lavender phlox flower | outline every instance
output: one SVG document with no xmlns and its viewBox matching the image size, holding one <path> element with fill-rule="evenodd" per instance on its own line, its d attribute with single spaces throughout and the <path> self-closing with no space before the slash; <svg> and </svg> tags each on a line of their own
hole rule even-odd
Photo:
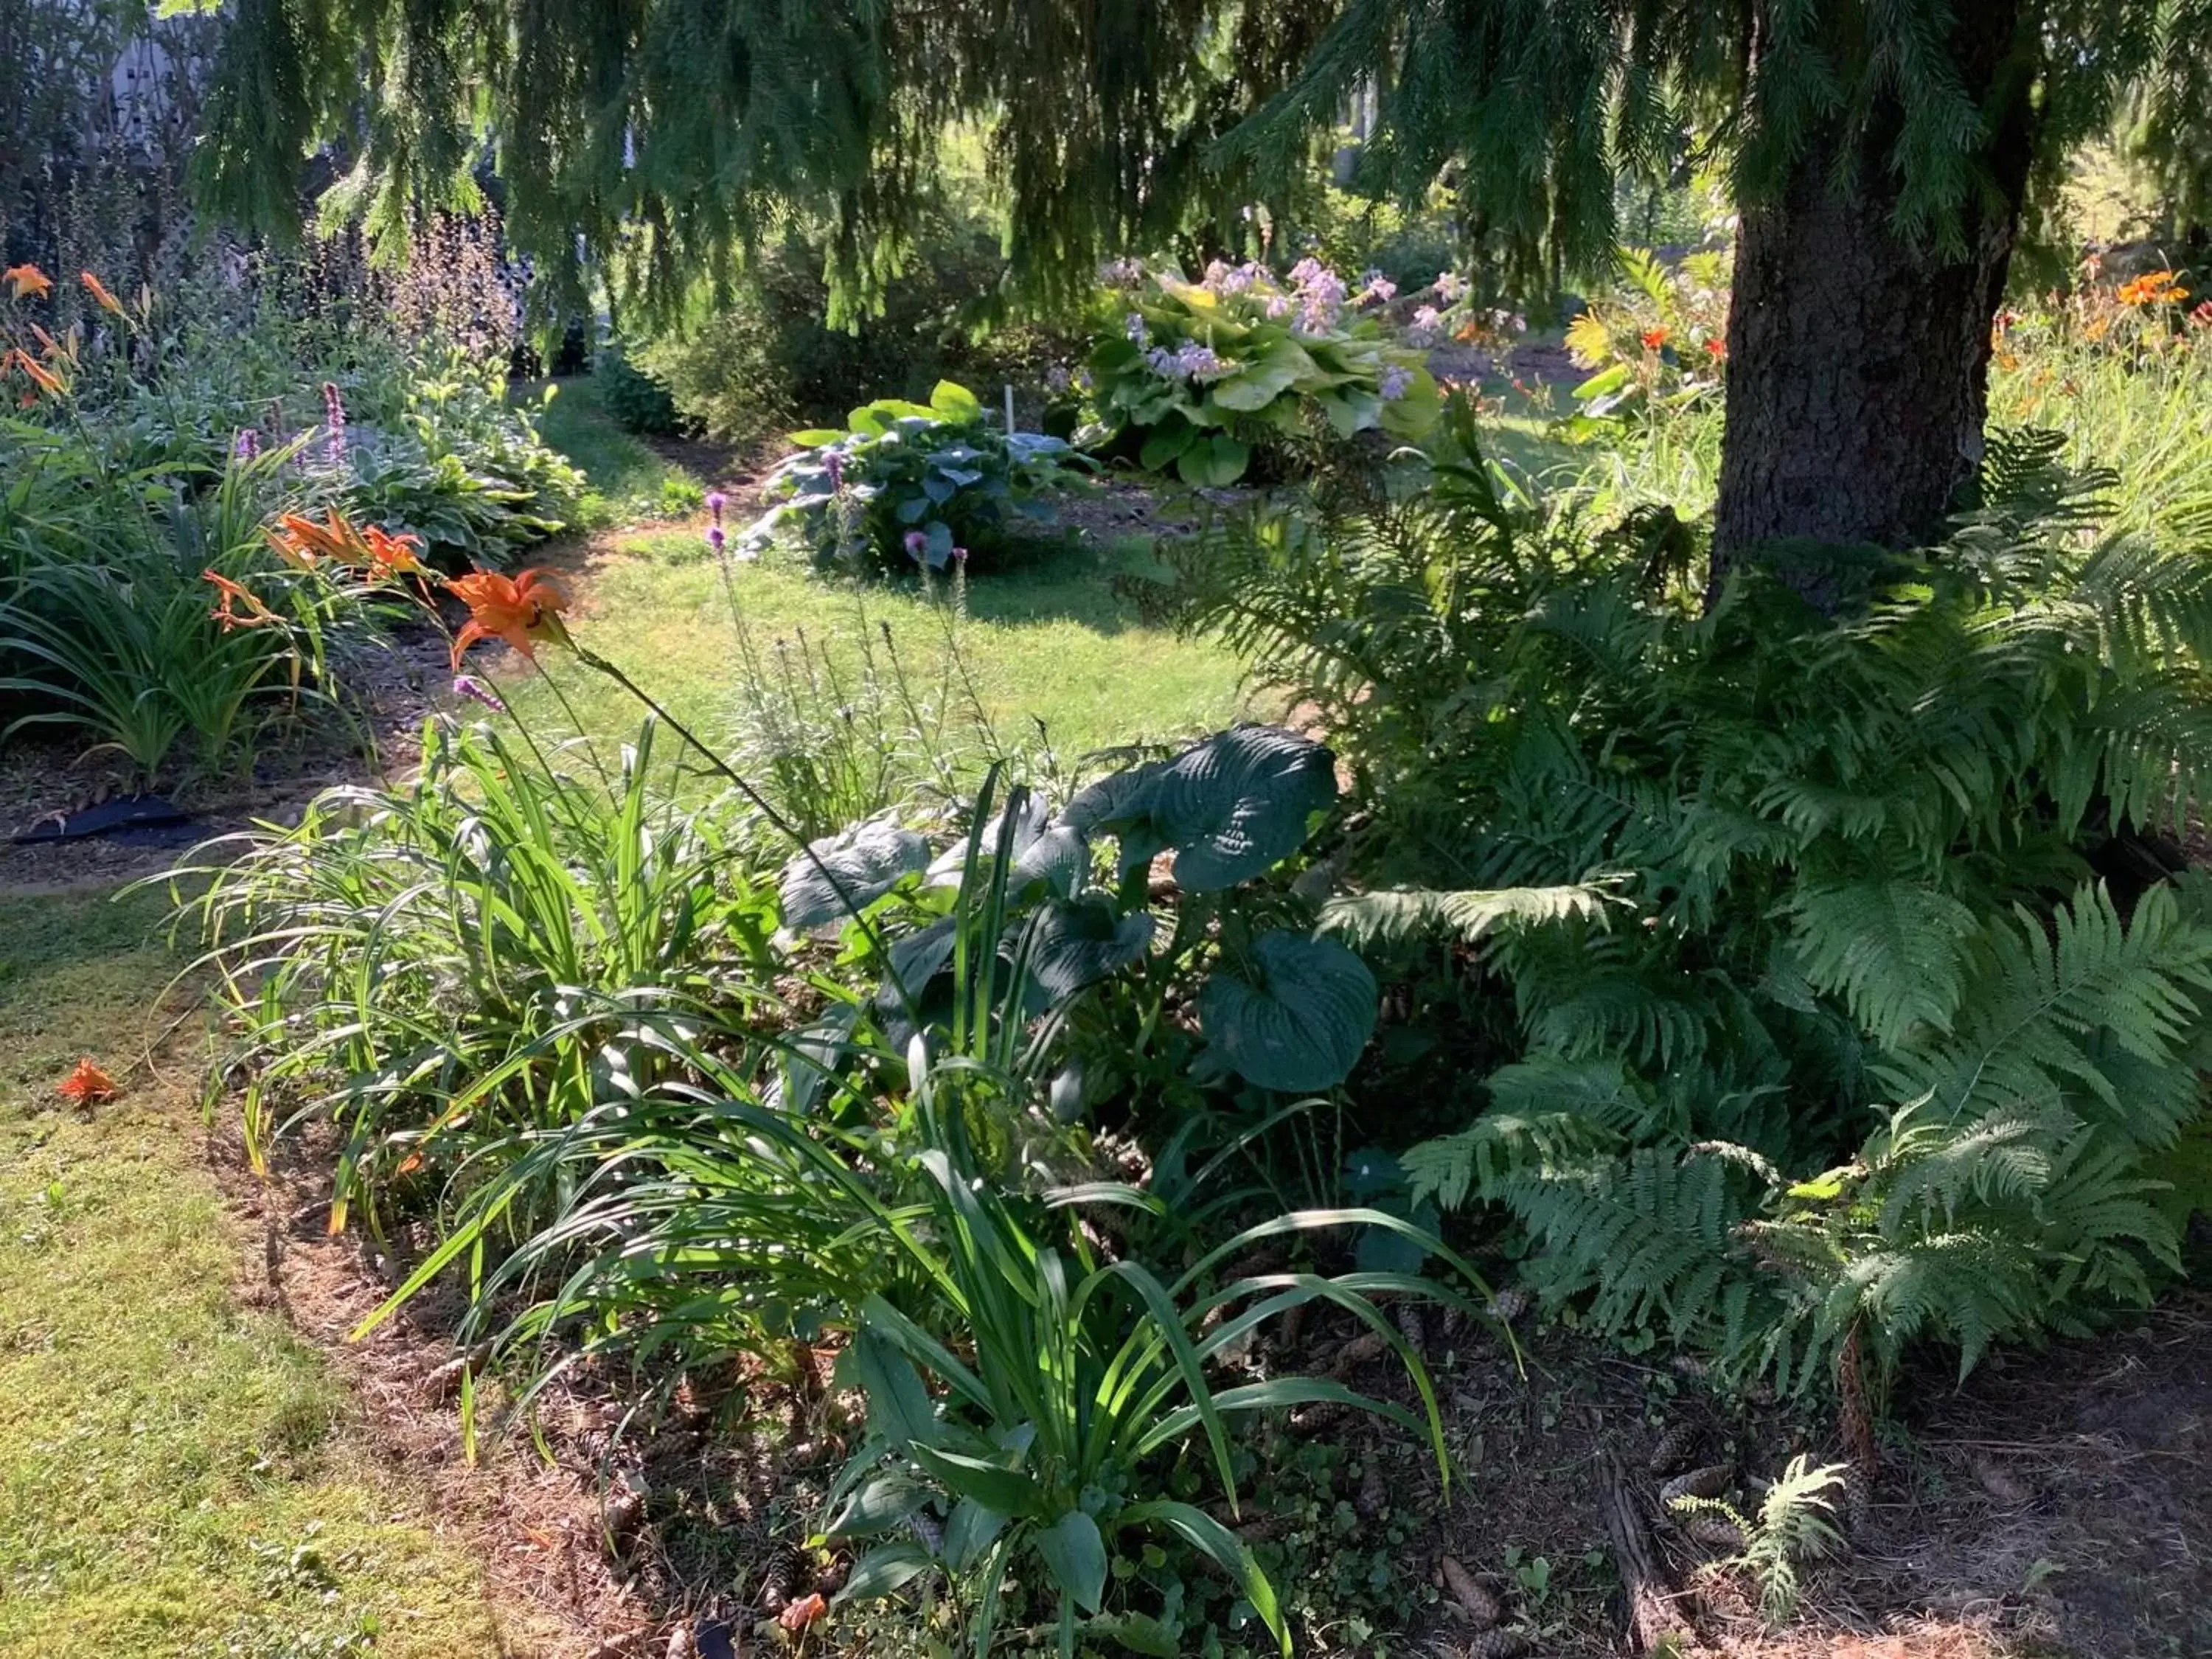
<svg viewBox="0 0 2212 1659">
<path fill-rule="evenodd" d="M 456 696 L 477 702 L 495 714 L 507 713 L 506 703 L 486 684 L 471 675 L 460 674 L 453 680 L 453 691 Z"/>
<path fill-rule="evenodd" d="M 1134 311 L 1128 313 L 1125 320 L 1125 333 L 1131 343 L 1142 346 L 1148 343 L 1150 337 L 1146 320 L 1141 313 Z"/>
<path fill-rule="evenodd" d="M 1048 392 L 1054 396 L 1065 395 L 1070 388 L 1071 381 L 1070 371 L 1066 365 L 1055 363 L 1048 369 L 1045 377 L 1045 384 Z"/>
<path fill-rule="evenodd" d="M 1381 377 L 1379 390 L 1381 397 L 1386 401 L 1394 401 L 1403 397 L 1410 387 L 1413 379 L 1413 372 L 1405 367 L 1395 364 L 1387 368 Z"/>
</svg>

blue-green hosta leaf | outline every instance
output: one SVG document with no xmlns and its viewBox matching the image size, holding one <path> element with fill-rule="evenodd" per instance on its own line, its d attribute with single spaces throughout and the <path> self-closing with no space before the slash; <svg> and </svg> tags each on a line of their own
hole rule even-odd
<svg viewBox="0 0 2212 1659">
<path fill-rule="evenodd" d="M 1153 938 L 1155 919 L 1146 911 L 1123 916 L 1103 897 L 1079 901 L 1050 901 L 1040 908 L 1030 925 L 1029 969 L 1032 980 L 1050 1001 L 1056 1002 L 1143 959 Z"/>
<path fill-rule="evenodd" d="M 1083 1612 L 1092 1614 L 1100 1611 L 1109 1562 L 1103 1539 L 1094 1518 L 1081 1510 L 1070 1510 L 1050 1527 L 1037 1528 L 1032 1537 L 1060 1591 L 1071 1597 Z"/>
<path fill-rule="evenodd" d="M 878 1006 L 887 1012 L 921 1003 L 929 985 L 950 963 L 958 941 L 957 919 L 946 916 L 893 940 L 888 945 L 889 971 L 877 994 Z"/>
<path fill-rule="evenodd" d="M 1078 792 L 1059 817 L 1060 824 L 1085 838 L 1100 831 L 1118 831 L 1143 819 L 1149 812 L 1149 793 L 1154 778 L 1164 769 L 1164 763 L 1150 762 L 1109 775 Z"/>
<path fill-rule="evenodd" d="M 1208 978 L 1198 1000 L 1200 1028 L 1210 1046 L 1235 1073 L 1256 1086 L 1283 1092 L 1312 1092 L 1331 1088 L 1350 1073 L 1372 1032 L 1377 1012 L 1377 988 L 1372 974 L 1357 955 L 1331 941 L 1279 931 L 1261 936 L 1252 944 L 1249 976 L 1223 969 Z"/>
<path fill-rule="evenodd" d="M 783 927 L 793 933 L 803 933 L 842 921 L 890 891 L 904 876 L 923 871 L 930 862 L 927 844 L 921 836 L 893 823 L 878 820 L 851 826 L 838 835 L 810 842 L 809 854 L 794 856 L 784 867 L 780 887 L 780 908 Z"/>
<path fill-rule="evenodd" d="M 1334 757 L 1326 747 L 1283 728 L 1246 725 L 1218 733 L 1166 764 L 1152 778 L 1145 799 L 1146 815 L 1167 846 L 1177 850 L 1173 875 L 1180 886 L 1193 892 L 1219 890 L 1258 876 L 1304 845 L 1310 816 L 1331 807 L 1337 797 Z"/>
</svg>

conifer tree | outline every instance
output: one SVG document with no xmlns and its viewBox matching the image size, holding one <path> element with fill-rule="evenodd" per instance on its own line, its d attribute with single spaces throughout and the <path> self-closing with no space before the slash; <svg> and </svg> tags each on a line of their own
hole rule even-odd
<svg viewBox="0 0 2212 1659">
<path fill-rule="evenodd" d="M 1023 278 L 1045 289 L 1078 279 L 1102 255 L 1147 246 L 1207 211 L 1231 234 L 1234 207 L 1282 190 L 1354 88 L 1374 88 L 1381 120 L 1370 149 L 1378 174 L 1408 197 L 1449 175 L 1471 215 L 1534 257 L 1547 247 L 1587 266 L 1611 247 L 1615 178 L 1661 165 L 1686 125 L 1711 135 L 1733 161 L 1741 212 L 1715 564 L 1789 542 L 1903 545 L 1929 538 L 1980 453 L 1991 321 L 2021 234 L 2051 203 L 2067 149 L 2128 108 L 2148 130 L 2180 137 L 2212 118 L 2212 0 L 240 0 L 210 114 L 204 176 L 216 204 L 264 228 L 288 222 L 302 150 L 334 137 L 358 151 L 353 199 L 386 222 L 465 185 L 484 137 L 496 144 L 512 230 L 559 277 L 575 278 L 574 249 L 622 262 L 652 292 L 726 276 L 748 241 L 794 210 L 827 216 L 847 290 L 864 293 L 891 276 L 952 124 L 981 127 L 1013 206 L 1011 253 Z M 2170 169 L 2212 167 L 2212 145 L 2167 143 Z"/>
</svg>

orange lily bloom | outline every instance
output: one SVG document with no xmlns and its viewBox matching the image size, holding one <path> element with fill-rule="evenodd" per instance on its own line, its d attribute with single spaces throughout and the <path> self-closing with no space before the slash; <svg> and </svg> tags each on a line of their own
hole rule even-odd
<svg viewBox="0 0 2212 1659">
<path fill-rule="evenodd" d="M 451 659 L 457 672 L 464 654 L 471 645 L 486 639 L 500 638 L 535 664 L 533 642 L 538 640 L 566 641 L 567 635 L 557 614 L 569 604 L 568 598 L 551 571 L 533 568 L 512 579 L 498 573 L 480 570 L 447 581 L 447 587 L 467 605 L 471 617 L 455 639 Z"/>
<path fill-rule="evenodd" d="M 82 1057 L 65 1079 L 58 1087 L 58 1093 L 81 1106 L 100 1103 L 114 1097 L 119 1090 L 116 1081 L 89 1057 Z"/>
<path fill-rule="evenodd" d="M 18 348 L 0 356 L 0 371 L 3 371 L 10 362 L 21 368 L 28 378 L 47 392 L 58 395 L 64 392 L 64 383 L 52 371 L 21 349 Z"/>
<path fill-rule="evenodd" d="M 88 270 L 80 272 L 82 283 L 99 305 L 118 317 L 125 316 L 125 309 L 120 301 L 105 286 L 96 276 Z"/>
<path fill-rule="evenodd" d="M 353 529 L 335 509 L 331 509 L 323 523 L 295 513 L 285 513 L 266 533 L 273 550 L 288 562 L 301 569 L 312 569 L 325 556 L 346 563 L 353 561 L 357 538 Z"/>
<path fill-rule="evenodd" d="M 204 579 L 216 588 L 221 601 L 211 615 L 226 634 L 238 627 L 252 627 L 281 623 L 282 619 L 244 586 L 210 569 L 204 570 Z M 246 609 L 241 615 L 235 607 L 242 604 Z"/>
<path fill-rule="evenodd" d="M 9 285 L 10 299 L 21 300 L 27 294 L 41 298 L 52 288 L 52 279 L 33 264 L 24 264 L 7 269 L 0 276 Z"/>
<path fill-rule="evenodd" d="M 393 535 L 378 526 L 368 526 L 362 532 L 362 540 L 368 557 L 372 580 L 403 574 L 421 575 L 426 572 L 416 550 L 421 547 L 420 538 L 411 534 Z"/>
<path fill-rule="evenodd" d="M 1643 331 L 1640 336 L 1641 343 L 1647 351 L 1656 351 L 1664 345 L 1668 337 L 1668 330 L 1662 325 Z"/>
</svg>

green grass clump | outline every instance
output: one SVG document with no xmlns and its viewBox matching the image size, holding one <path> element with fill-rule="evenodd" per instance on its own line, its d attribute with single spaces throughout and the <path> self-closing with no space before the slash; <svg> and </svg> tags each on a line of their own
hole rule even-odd
<svg viewBox="0 0 2212 1659">
<path fill-rule="evenodd" d="M 1218 728 L 1248 713 L 1242 662 L 1228 651 L 1143 621 L 1134 603 L 1112 590 L 1114 575 L 1150 570 L 1148 544 L 1133 538 L 1100 550 L 1070 549 L 1009 571 L 978 571 L 967 586 L 967 619 L 954 617 L 941 587 L 934 599 L 914 585 L 838 586 L 775 557 L 735 566 L 732 586 L 757 657 L 775 673 L 777 641 L 794 650 L 799 631 L 840 661 L 858 666 L 862 638 L 879 640 L 887 627 L 902 666 L 919 696 L 966 700 L 969 685 L 1003 743 L 1033 740 L 1038 722 L 1064 759 L 1141 739 L 1170 740 Z M 620 665 L 710 740 L 728 736 L 739 709 L 738 650 L 721 574 L 696 530 L 625 536 L 587 569 L 571 622 L 581 641 Z M 541 652 L 552 683 L 508 659 L 502 689 L 526 720 L 562 721 L 564 694 L 587 732 L 617 739 L 635 732 L 638 710 L 619 689 L 550 651 Z"/>
<path fill-rule="evenodd" d="M 374 1468 L 346 1427 L 352 1407 L 341 1383 L 276 1314 L 241 1309 L 233 1293 L 247 1257 L 240 1227 L 198 1156 L 198 1081 L 187 1060 L 132 1069 L 159 1029 L 151 1012 L 174 961 L 154 939 L 161 907 L 151 895 L 118 906 L 97 896 L 0 900 L 0 1651 L 25 1657 L 98 1652 L 276 1659 L 356 1653 L 459 1659 L 502 1650 L 474 1565 L 413 1512 L 412 1495 Z M 118 1100 L 80 1113 L 56 1099 L 53 1087 L 80 1054 L 92 1054 L 127 1085 Z"/>
</svg>

